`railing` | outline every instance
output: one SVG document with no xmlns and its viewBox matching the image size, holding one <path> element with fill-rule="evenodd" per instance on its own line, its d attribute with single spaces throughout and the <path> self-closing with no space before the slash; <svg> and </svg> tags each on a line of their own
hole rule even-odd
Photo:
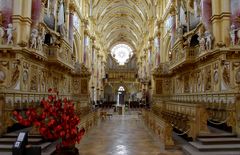
<svg viewBox="0 0 240 155">
<path fill-rule="evenodd" d="M 159 101 L 169 101 L 186 102 L 190 102 L 194 104 L 194 103 L 205 102 L 219 102 L 230 103 L 234 103 L 235 101 L 235 99 L 238 94 L 239 93 L 229 92 L 219 92 L 215 93 L 195 93 L 185 94 L 167 95 L 162 95 L 154 96 L 154 100 Z"/>
<path fill-rule="evenodd" d="M 4 99 L 5 99 L 6 106 L 10 108 L 13 107 L 17 106 L 21 108 L 22 107 L 26 104 L 39 103 L 43 98 L 47 98 L 49 94 L 49 93 L 45 92 L 47 93 L 30 92 L 23 92 L 13 91 L 9 91 L 7 92 L 0 92 L 0 94 L 2 94 Z M 71 99 L 71 94 L 60 94 L 62 93 L 58 94 L 58 98 L 64 99 L 63 98 Z"/>
<path fill-rule="evenodd" d="M 185 63 L 190 63 L 194 60 L 195 56 L 195 50 L 192 48 L 186 48 L 184 49 L 182 50 L 184 51 L 179 50 L 175 50 L 172 54 L 172 60 L 170 62 L 170 70 L 182 65 L 187 64 Z"/>
<path fill-rule="evenodd" d="M 68 68 L 73 68 L 74 61 L 72 59 L 72 55 L 71 51 L 66 50 L 62 49 L 61 49 L 57 46 L 48 46 L 43 48 L 45 49 L 43 50 L 47 51 L 48 59 L 49 63 L 50 62 L 58 63 L 67 67 Z"/>
</svg>

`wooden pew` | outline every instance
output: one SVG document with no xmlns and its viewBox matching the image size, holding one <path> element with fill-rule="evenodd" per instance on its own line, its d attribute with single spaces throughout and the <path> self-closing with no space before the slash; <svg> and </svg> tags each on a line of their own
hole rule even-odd
<svg viewBox="0 0 240 155">
<path fill-rule="evenodd" d="M 155 114 L 151 111 L 143 110 L 142 113 L 142 117 L 146 125 L 153 130 L 153 132 L 159 136 L 159 137 L 164 143 L 165 148 L 172 147 L 174 144 L 174 142 L 172 138 L 172 127 L 169 123 L 162 119 L 157 115 Z"/>
<path fill-rule="evenodd" d="M 80 124 L 77 126 L 81 129 L 82 128 L 84 128 L 86 133 L 95 125 L 96 125 L 99 117 L 99 111 L 94 111 L 96 112 L 92 112 L 84 116 L 85 117 L 80 117 Z"/>
<path fill-rule="evenodd" d="M 206 109 L 203 104 L 185 103 L 174 102 L 168 101 L 170 102 L 161 102 L 153 106 L 154 112 L 167 122 L 169 123 L 175 128 L 182 132 L 182 134 L 186 134 L 190 137 L 191 137 L 195 140 L 198 135 L 203 132 L 208 132 L 207 124 L 208 114 Z M 155 107 L 154 106 L 156 106 L 159 108 L 160 114 L 155 112 L 157 108 Z"/>
</svg>

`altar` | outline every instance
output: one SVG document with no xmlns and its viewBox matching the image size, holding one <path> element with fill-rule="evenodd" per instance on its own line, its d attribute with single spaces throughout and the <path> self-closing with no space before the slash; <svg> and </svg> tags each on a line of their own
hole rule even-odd
<svg viewBox="0 0 240 155">
<path fill-rule="evenodd" d="M 124 115 L 125 113 L 125 105 L 117 105 L 116 108 L 118 114 L 120 115 Z"/>
</svg>

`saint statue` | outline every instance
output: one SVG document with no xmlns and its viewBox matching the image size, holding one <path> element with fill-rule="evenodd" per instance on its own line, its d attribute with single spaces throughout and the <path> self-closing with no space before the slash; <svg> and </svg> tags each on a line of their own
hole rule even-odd
<svg viewBox="0 0 240 155">
<path fill-rule="evenodd" d="M 232 45 L 236 45 L 236 39 L 237 41 L 236 32 L 240 29 L 236 28 L 236 27 L 233 23 L 230 28 L 230 32 L 228 33 L 230 33 L 231 41 Z"/>
</svg>

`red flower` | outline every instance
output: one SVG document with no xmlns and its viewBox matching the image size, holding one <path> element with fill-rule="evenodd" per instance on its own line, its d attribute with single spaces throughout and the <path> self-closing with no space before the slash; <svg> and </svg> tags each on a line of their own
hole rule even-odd
<svg viewBox="0 0 240 155">
<path fill-rule="evenodd" d="M 40 111 L 35 109 L 36 108 L 29 108 L 25 113 L 27 117 L 28 118 L 23 118 L 21 114 L 20 114 L 16 111 L 13 112 L 13 114 L 19 122 L 20 123 L 26 126 L 33 125 L 38 128 L 41 135 L 47 139 L 58 140 L 56 139 L 62 138 L 62 145 L 64 146 L 68 146 L 80 141 L 85 131 L 84 129 L 80 130 L 77 127 L 80 121 L 74 109 L 74 104 L 66 99 L 60 100 L 61 99 L 56 100 L 57 96 L 49 95 L 48 100 L 44 100 L 44 98 L 41 102 L 41 109 Z M 48 89 L 49 93 L 53 93 L 53 89 Z M 54 91 L 58 94 L 58 90 L 54 90 Z"/>
</svg>

